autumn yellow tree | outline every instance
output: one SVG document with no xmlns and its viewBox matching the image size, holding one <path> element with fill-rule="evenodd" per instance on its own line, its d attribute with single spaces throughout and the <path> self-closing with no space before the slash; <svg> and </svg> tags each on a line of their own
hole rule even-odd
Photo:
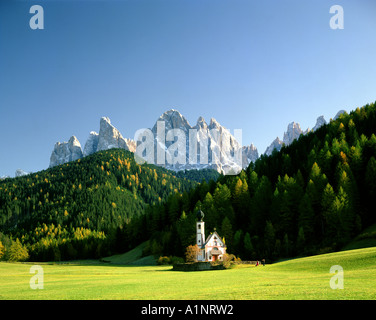
<svg viewBox="0 0 376 320">
<path fill-rule="evenodd" d="M 186 254 L 185 252 L 186 262 L 197 262 L 197 257 L 200 251 L 200 250 L 197 244 L 195 245 L 191 245 L 186 248 Z"/>
<path fill-rule="evenodd" d="M 30 257 L 29 256 L 27 248 L 22 245 L 18 238 L 17 237 L 16 241 L 12 241 L 12 244 L 9 250 L 9 256 L 8 260 L 11 261 L 24 261 L 28 259 Z"/>
<path fill-rule="evenodd" d="M 5 248 L 1 241 L 0 242 L 0 259 L 2 259 L 2 256 L 3 258 L 5 252 Z"/>
</svg>

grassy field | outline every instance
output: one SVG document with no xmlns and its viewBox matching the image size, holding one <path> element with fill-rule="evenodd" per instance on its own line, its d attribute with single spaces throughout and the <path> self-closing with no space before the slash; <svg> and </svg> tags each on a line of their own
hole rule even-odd
<svg viewBox="0 0 376 320">
<path fill-rule="evenodd" d="M 22 263 L 0 263 L 0 299 L 72 299 L 76 300 L 87 299 L 146 299 L 150 300 L 163 299 L 193 300 L 242 299 L 376 299 L 376 247 L 363 249 L 352 250 L 286 261 L 270 265 L 254 267 L 250 266 L 242 266 L 229 270 L 194 272 L 181 272 L 171 271 L 172 266 L 134 266 L 114 265 L 92 261 L 87 261 L 74 264 L 40 264 L 44 271 L 44 289 L 31 290 L 29 283 L 31 277 L 30 270 L 32 264 Z M 329 272 L 332 265 L 341 265 L 344 270 L 344 289 L 332 290 L 329 284 L 332 276 Z"/>
</svg>

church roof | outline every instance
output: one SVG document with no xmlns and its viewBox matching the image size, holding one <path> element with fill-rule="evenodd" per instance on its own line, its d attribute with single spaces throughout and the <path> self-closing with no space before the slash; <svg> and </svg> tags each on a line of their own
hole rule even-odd
<svg viewBox="0 0 376 320">
<path fill-rule="evenodd" d="M 222 243 L 223 243 L 223 247 L 227 248 L 227 247 L 222 239 L 218 234 L 215 230 L 214 232 L 209 235 L 206 240 L 204 244 L 203 245 L 204 248 L 206 245 L 215 234 Z"/>
</svg>

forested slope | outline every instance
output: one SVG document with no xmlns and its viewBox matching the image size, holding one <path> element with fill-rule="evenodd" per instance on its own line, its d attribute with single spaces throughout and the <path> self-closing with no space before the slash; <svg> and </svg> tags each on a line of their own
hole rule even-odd
<svg viewBox="0 0 376 320">
<path fill-rule="evenodd" d="M 31 259 L 65 259 L 103 256 L 114 251 L 117 231 L 134 218 L 143 215 L 148 205 L 163 203 L 171 193 L 181 193 L 198 184 L 182 177 L 178 179 L 173 172 L 151 165 L 138 165 L 134 160 L 133 154 L 125 150 L 113 149 L 108 151 L 98 152 L 88 157 L 27 176 L 0 181 L 0 228 L 2 245 L 10 250 L 12 240 L 19 239 L 21 243 L 27 246 Z M 127 250 L 127 243 L 122 250 Z"/>
<path fill-rule="evenodd" d="M 303 135 L 292 144 L 269 156 L 262 156 L 237 176 L 221 176 L 216 183 L 202 184 L 193 191 L 191 197 L 177 194 L 169 199 L 168 203 L 156 207 L 143 228 L 149 230 L 153 245 L 165 255 L 182 255 L 186 246 L 195 243 L 195 212 L 200 205 L 205 214 L 207 235 L 216 227 L 219 234 L 225 238 L 229 252 L 248 260 L 267 258 L 272 259 L 339 250 L 362 230 L 376 222 L 376 107 L 374 103 L 344 114 L 314 132 Z M 176 221 L 171 221 L 171 217 L 176 217 Z"/>
</svg>

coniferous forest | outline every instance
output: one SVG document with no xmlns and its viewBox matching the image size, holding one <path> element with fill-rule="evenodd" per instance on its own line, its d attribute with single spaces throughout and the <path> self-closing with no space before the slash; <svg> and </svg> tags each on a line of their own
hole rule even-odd
<svg viewBox="0 0 376 320">
<path fill-rule="evenodd" d="M 99 152 L 85 158 L 30 175 L 0 181 L 0 240 L 4 248 L 3 258 L 7 258 L 6 252 L 10 252 L 12 244 L 16 246 L 16 239 L 20 240 L 17 244 L 26 246 L 30 260 L 58 260 L 99 257 L 116 251 L 118 231 L 129 222 L 143 217 L 148 206 L 165 202 L 171 193 L 181 193 L 191 189 L 199 183 L 183 178 L 174 177 L 173 172 L 151 165 L 137 165 L 131 152 L 119 149 L 112 149 L 107 151 Z M 119 250 L 126 250 L 139 240 L 142 231 L 142 226 L 138 230 L 132 230 L 132 240 L 123 246 L 119 243 Z M 204 174 L 196 173 L 196 178 L 203 179 Z"/>
<path fill-rule="evenodd" d="M 151 165 L 137 165 L 130 152 L 114 149 L 94 154 L 88 157 L 27 176 L 0 181 L 0 258 L 10 260 L 23 260 L 42 261 L 97 258 L 127 251 L 148 240 L 145 254 L 183 257 L 187 246 L 195 243 L 195 219 L 198 208 L 204 211 L 207 235 L 215 228 L 225 241 L 228 251 L 245 260 L 266 259 L 270 260 L 339 250 L 363 230 L 376 223 L 376 104 L 370 104 L 349 113 L 344 113 L 337 119 L 301 137 L 270 156 L 262 156 L 237 176 L 219 176 L 210 171 L 176 173 Z"/>
</svg>

